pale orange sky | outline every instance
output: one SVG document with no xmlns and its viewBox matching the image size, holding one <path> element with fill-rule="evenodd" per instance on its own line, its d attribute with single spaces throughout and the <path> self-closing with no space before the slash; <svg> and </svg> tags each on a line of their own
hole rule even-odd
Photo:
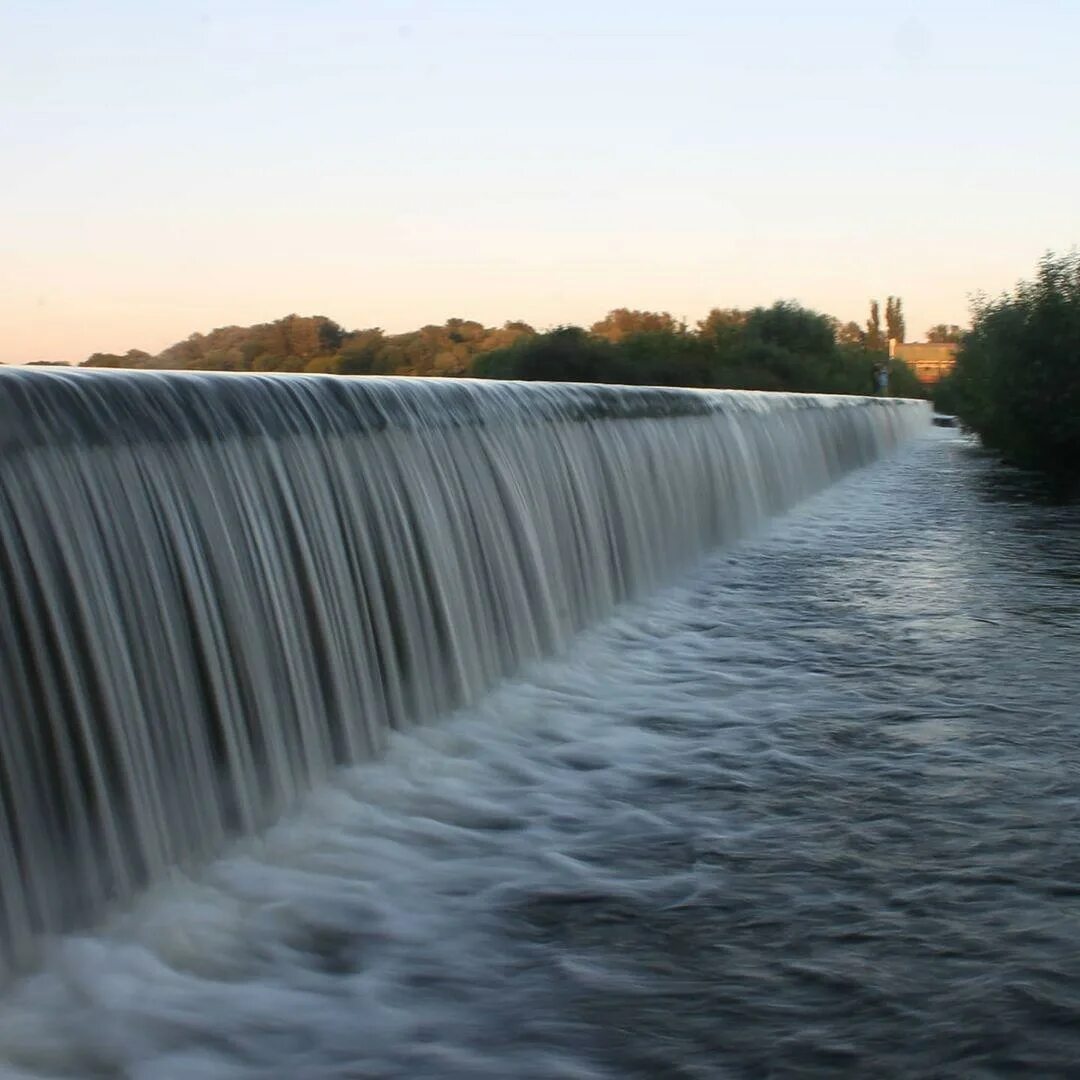
<svg viewBox="0 0 1080 1080">
<path fill-rule="evenodd" d="M 0 26 L 10 54 L 0 74 L 0 168 L 7 196 L 0 205 L 0 361 L 81 360 L 94 351 L 158 350 L 194 331 L 269 320 L 294 311 L 398 331 L 460 315 L 492 324 L 522 318 L 537 326 L 593 322 L 614 306 L 662 309 L 695 321 L 713 306 L 752 306 L 787 297 L 846 319 L 865 320 L 869 297 L 903 296 L 910 340 L 937 322 L 966 322 L 971 291 L 997 292 L 1029 274 L 1045 249 L 1068 250 L 1080 237 L 1080 149 L 1061 127 L 1080 104 L 1072 47 L 1080 37 L 1080 7 L 1070 4 L 917 3 L 872 10 L 855 3 L 832 3 L 812 12 L 794 0 L 762 4 L 601 2 L 522 5 L 385 0 L 263 4 L 224 1 L 202 14 L 124 2 L 43 4 L 6 4 Z"/>
</svg>

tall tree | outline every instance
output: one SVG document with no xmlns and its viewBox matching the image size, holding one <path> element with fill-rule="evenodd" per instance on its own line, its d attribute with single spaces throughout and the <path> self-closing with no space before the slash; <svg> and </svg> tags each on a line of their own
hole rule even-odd
<svg viewBox="0 0 1080 1080">
<path fill-rule="evenodd" d="M 881 351 L 885 346 L 881 328 L 879 302 L 872 299 L 870 307 L 870 316 L 867 321 L 865 345 L 867 349 L 874 351 Z"/>
<path fill-rule="evenodd" d="M 889 296 L 886 305 L 886 333 L 887 339 L 894 340 L 898 343 L 903 343 L 905 339 L 905 321 L 902 309 L 902 300 L 898 297 Z"/>
</svg>

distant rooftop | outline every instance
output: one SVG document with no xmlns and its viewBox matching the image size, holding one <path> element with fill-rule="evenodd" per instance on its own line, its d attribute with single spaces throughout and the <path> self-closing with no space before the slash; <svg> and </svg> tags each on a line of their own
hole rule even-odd
<svg viewBox="0 0 1080 1080">
<path fill-rule="evenodd" d="M 910 342 L 895 345 L 895 356 L 905 362 L 923 383 L 933 383 L 953 369 L 959 345 L 953 343 Z"/>
</svg>

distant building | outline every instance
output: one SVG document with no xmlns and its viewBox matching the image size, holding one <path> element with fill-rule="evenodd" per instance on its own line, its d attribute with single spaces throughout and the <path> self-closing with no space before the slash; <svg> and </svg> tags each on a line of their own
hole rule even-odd
<svg viewBox="0 0 1080 1080">
<path fill-rule="evenodd" d="M 952 343 L 917 343 L 901 343 L 895 346 L 895 356 L 905 362 L 922 382 L 932 384 L 951 371 L 954 366 L 959 345 Z"/>
</svg>

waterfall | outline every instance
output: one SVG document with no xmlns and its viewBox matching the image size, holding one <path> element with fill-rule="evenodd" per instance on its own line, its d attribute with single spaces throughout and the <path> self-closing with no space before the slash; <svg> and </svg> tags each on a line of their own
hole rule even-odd
<svg viewBox="0 0 1080 1080">
<path fill-rule="evenodd" d="M 41 936 L 90 922 L 174 865 L 195 863 L 219 850 L 228 836 L 258 830 L 333 768 L 377 754 L 388 732 L 468 703 L 527 660 L 563 649 L 577 630 L 667 579 L 711 548 L 883 452 L 930 421 L 928 406 L 910 401 L 671 389 L 311 376 L 12 370 L 0 373 L 0 953 L 0 975 L 31 962 Z"/>
</svg>

